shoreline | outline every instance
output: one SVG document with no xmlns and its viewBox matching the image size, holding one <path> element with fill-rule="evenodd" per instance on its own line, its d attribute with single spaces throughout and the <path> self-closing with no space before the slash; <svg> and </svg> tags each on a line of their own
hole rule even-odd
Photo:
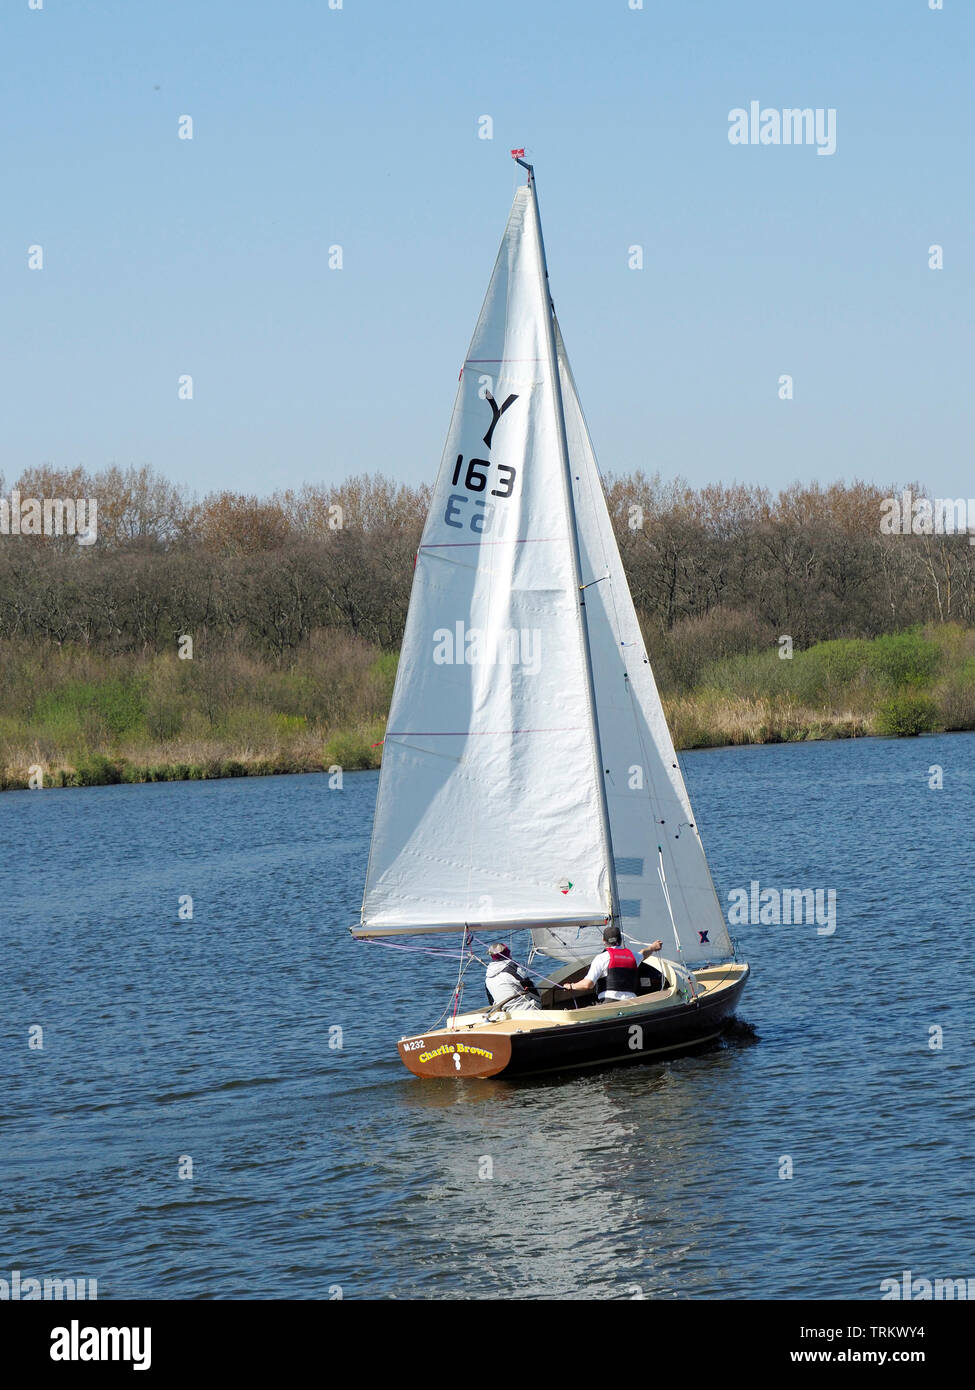
<svg viewBox="0 0 975 1390">
<path fill-rule="evenodd" d="M 0 791 L 72 788 L 307 774 L 329 774 L 378 770 L 381 762 L 381 730 L 337 730 L 322 744 L 319 756 L 289 748 L 255 751 L 215 743 L 201 759 L 198 746 L 151 750 L 151 755 L 134 749 L 106 749 L 79 759 L 57 758 L 46 765 L 38 750 L 29 763 L 0 766 Z M 694 738 L 674 738 L 678 753 L 766 745 L 827 742 L 865 738 L 898 738 L 947 733 L 975 731 L 975 727 L 920 729 L 912 733 L 892 734 L 875 729 L 870 718 L 845 714 L 799 719 L 795 710 L 786 710 L 786 715 L 740 723 L 734 728 L 696 726 Z M 670 727 L 681 723 L 681 712 L 667 705 L 690 703 L 685 696 L 674 702 L 664 701 Z"/>
<path fill-rule="evenodd" d="M 55 653 L 8 643 L 2 653 L 6 701 L 0 708 L 0 791 L 378 769 L 399 656 L 321 633 L 290 667 L 281 669 L 235 649 L 184 662 L 172 654 L 108 659 L 77 648 Z M 687 657 L 683 681 L 666 681 L 662 694 L 663 713 L 678 752 L 706 749 L 975 730 L 975 629 L 948 626 L 861 639 L 834 639 L 784 657 L 773 647 L 716 658 L 711 650 Z"/>
</svg>

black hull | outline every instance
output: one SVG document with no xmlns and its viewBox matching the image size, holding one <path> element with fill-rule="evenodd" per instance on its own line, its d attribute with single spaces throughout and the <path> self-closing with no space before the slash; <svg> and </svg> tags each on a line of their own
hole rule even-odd
<svg viewBox="0 0 975 1390">
<path fill-rule="evenodd" d="M 516 1033 L 511 1037 L 511 1059 L 499 1074 L 505 1078 L 603 1065 L 644 1062 L 679 1056 L 708 1045 L 718 1038 L 732 1018 L 748 976 L 718 995 L 668 1009 L 659 1017 L 625 1015 L 600 1022 L 591 1021 L 550 1030 L 534 1030 Z"/>
</svg>

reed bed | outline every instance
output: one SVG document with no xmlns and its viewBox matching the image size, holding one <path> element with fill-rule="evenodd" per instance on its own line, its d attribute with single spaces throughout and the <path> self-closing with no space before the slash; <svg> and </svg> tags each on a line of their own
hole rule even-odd
<svg viewBox="0 0 975 1390">
<path fill-rule="evenodd" d="M 364 640 L 319 630 L 285 667 L 234 646 L 203 647 L 187 662 L 170 653 L 105 655 L 81 646 L 56 647 L 9 640 L 0 644 L 0 788 L 63 787 L 377 768 L 398 657 Z M 651 641 L 651 657 L 660 672 L 665 711 L 678 749 L 862 737 L 867 735 L 910 736 L 931 732 L 975 729 L 975 631 L 948 624 L 874 638 L 824 641 L 783 660 L 776 645 L 708 660 L 698 635 L 695 653 L 679 651 L 679 634 L 662 634 L 660 665 Z"/>
</svg>

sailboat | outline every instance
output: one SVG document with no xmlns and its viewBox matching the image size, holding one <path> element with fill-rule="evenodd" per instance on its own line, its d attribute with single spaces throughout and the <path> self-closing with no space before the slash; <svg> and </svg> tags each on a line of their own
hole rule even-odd
<svg viewBox="0 0 975 1390">
<path fill-rule="evenodd" d="M 594 453 L 551 297 L 533 168 L 518 150 L 511 153 L 528 177 L 517 189 L 493 273 L 460 378 L 448 436 L 419 551 L 384 746 L 361 918 L 352 935 L 369 940 L 449 933 L 459 944 L 457 985 L 439 1023 L 399 1040 L 399 1056 L 416 1076 L 506 1076 L 671 1056 L 713 1041 L 729 1025 L 750 970 L 735 959 L 622 566 Z M 530 932 L 529 970 L 544 956 L 553 966 L 539 973 L 540 1008 L 517 1016 L 489 1004 L 461 1011 L 464 981 L 483 961 L 490 939 Z M 605 1000 L 564 986 L 584 979 L 607 926 L 618 926 L 628 947 L 653 948 L 632 998 Z"/>
</svg>

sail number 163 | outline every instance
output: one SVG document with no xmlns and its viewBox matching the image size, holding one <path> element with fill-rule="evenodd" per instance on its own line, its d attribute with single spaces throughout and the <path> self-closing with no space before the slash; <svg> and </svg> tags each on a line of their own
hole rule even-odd
<svg viewBox="0 0 975 1390">
<path fill-rule="evenodd" d="M 482 493 L 486 491 L 489 482 L 488 471 L 492 465 L 490 460 L 471 458 L 468 462 L 464 473 L 462 486 L 469 492 Z M 444 517 L 445 524 L 464 530 L 467 524 L 465 510 L 470 499 L 461 494 L 452 494 L 448 499 Z M 516 473 L 516 468 L 503 464 L 495 464 L 498 485 L 490 490 L 489 496 L 504 499 L 512 497 Z M 469 526 L 473 532 L 482 533 L 490 528 L 490 520 L 493 507 L 480 499 L 474 506 L 485 510 L 476 510 L 470 517 Z M 455 487 L 461 484 L 461 475 L 464 468 L 463 454 L 458 454 L 450 484 Z"/>
</svg>

